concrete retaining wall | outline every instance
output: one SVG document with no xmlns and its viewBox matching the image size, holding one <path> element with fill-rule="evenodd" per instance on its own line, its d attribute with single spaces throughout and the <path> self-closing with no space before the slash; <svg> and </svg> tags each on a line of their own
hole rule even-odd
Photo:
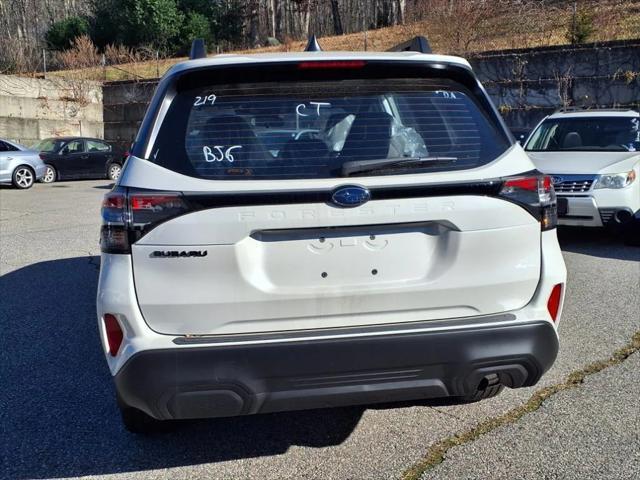
<svg viewBox="0 0 640 480">
<path fill-rule="evenodd" d="M 89 136 L 103 138 L 104 134 L 103 124 L 102 87 L 98 82 L 72 81 L 57 79 L 40 79 L 0 75 L 0 138 L 5 138 L 29 145 L 43 138 L 54 136 L 73 135 Z"/>
<path fill-rule="evenodd" d="M 103 87 L 104 109 L 104 120 L 105 138 L 111 142 L 117 144 L 121 149 L 126 150 L 134 139 L 157 84 L 157 79 L 145 81 L 123 81 L 106 83 Z"/>
<path fill-rule="evenodd" d="M 607 108 L 614 107 L 640 107 L 640 39 L 593 44 L 491 52 L 483 53 L 470 58 L 471 64 L 510 127 L 533 128 L 541 118 L 562 106 L 572 105 Z M 105 136 L 108 140 L 127 146 L 134 137 L 157 82 L 152 80 L 143 82 L 113 82 L 104 86 L 104 104 Z"/>
<path fill-rule="evenodd" d="M 640 39 L 587 45 L 490 52 L 483 53 L 470 58 L 473 67 L 510 127 L 531 128 L 544 116 L 562 106 L 571 105 L 595 107 L 640 107 Z M 97 83 L 49 79 L 45 80 L 0 75 L 0 136 L 29 144 L 44 137 L 59 135 L 83 135 L 104 138 L 126 149 L 134 139 L 158 80 L 111 82 L 101 87 Z"/>
<path fill-rule="evenodd" d="M 564 46 L 519 50 L 488 52 L 472 57 L 470 62 L 496 105 L 500 110 L 509 126 L 523 128 L 533 128 L 541 118 L 560 107 L 569 106 L 611 108 L 640 107 L 640 39 L 574 46 Z"/>
</svg>

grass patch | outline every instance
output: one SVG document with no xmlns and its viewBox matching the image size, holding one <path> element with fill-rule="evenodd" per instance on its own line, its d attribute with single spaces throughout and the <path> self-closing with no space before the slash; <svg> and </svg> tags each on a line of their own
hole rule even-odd
<svg viewBox="0 0 640 480">
<path fill-rule="evenodd" d="M 550 397 L 560 392 L 575 388 L 584 382 L 586 377 L 622 363 L 632 354 L 640 351 L 640 330 L 632 336 L 631 341 L 626 345 L 616 350 L 608 359 L 597 361 L 569 374 L 563 382 L 540 389 L 534 393 L 526 403 L 510 410 L 502 415 L 486 420 L 466 431 L 446 438 L 431 445 L 423 458 L 404 472 L 402 476 L 402 480 L 417 480 L 428 470 L 443 462 L 446 454 L 451 448 L 469 443 L 490 432 L 504 425 L 512 424 L 527 414 L 535 411 Z"/>
</svg>

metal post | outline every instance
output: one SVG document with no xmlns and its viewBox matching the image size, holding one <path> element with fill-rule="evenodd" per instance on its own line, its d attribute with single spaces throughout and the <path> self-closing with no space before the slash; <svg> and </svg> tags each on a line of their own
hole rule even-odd
<svg viewBox="0 0 640 480">
<path fill-rule="evenodd" d="M 160 76 L 159 69 L 159 52 L 160 51 L 156 50 L 156 68 L 157 78 L 161 77 Z"/>
<path fill-rule="evenodd" d="M 44 73 L 43 75 L 45 79 L 46 77 L 47 70 L 46 61 L 46 49 L 44 49 L 42 50 L 43 58 L 43 69 Z"/>
</svg>

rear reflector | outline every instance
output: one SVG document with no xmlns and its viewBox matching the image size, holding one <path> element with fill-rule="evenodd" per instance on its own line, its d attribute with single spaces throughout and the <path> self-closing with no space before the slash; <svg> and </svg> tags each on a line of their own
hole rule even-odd
<svg viewBox="0 0 640 480">
<path fill-rule="evenodd" d="M 554 322 L 556 322 L 560 306 L 562 290 L 562 284 L 556 284 L 553 288 L 547 304 L 548 310 L 550 315 Z"/>
<path fill-rule="evenodd" d="M 353 60 L 355 61 L 312 61 L 302 62 L 298 64 L 298 69 L 357 69 L 362 68 L 366 65 L 366 61 Z"/>
<path fill-rule="evenodd" d="M 114 357 L 116 356 L 120 347 L 122 343 L 123 337 L 123 332 L 121 328 L 119 323 L 114 315 L 110 314 L 105 314 L 103 317 L 109 350 L 110 355 Z"/>
</svg>

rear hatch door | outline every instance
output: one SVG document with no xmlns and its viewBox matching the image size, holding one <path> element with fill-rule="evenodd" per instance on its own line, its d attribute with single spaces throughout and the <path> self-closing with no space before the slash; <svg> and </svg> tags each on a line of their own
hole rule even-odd
<svg viewBox="0 0 640 480">
<path fill-rule="evenodd" d="M 487 315 L 521 308 L 533 297 L 540 275 L 540 223 L 520 205 L 496 197 L 496 173 L 531 166 L 519 147 L 514 147 L 470 72 L 439 79 L 404 67 L 395 70 L 387 65 L 345 65 L 343 71 L 335 64 L 330 68 L 308 76 L 309 67 L 286 65 L 297 81 L 286 80 L 267 69 L 261 77 L 252 71 L 233 70 L 225 76 L 199 75 L 178 79 L 156 136 L 148 140 L 148 160 L 131 157 L 121 180 L 132 196 L 169 191 L 180 198 L 179 214 L 141 227 L 144 232 L 132 247 L 134 278 L 140 308 L 150 328 L 162 333 L 182 335 L 236 334 L 365 325 Z M 157 205 L 137 202 L 146 215 L 163 208 L 161 199 Z"/>
</svg>

